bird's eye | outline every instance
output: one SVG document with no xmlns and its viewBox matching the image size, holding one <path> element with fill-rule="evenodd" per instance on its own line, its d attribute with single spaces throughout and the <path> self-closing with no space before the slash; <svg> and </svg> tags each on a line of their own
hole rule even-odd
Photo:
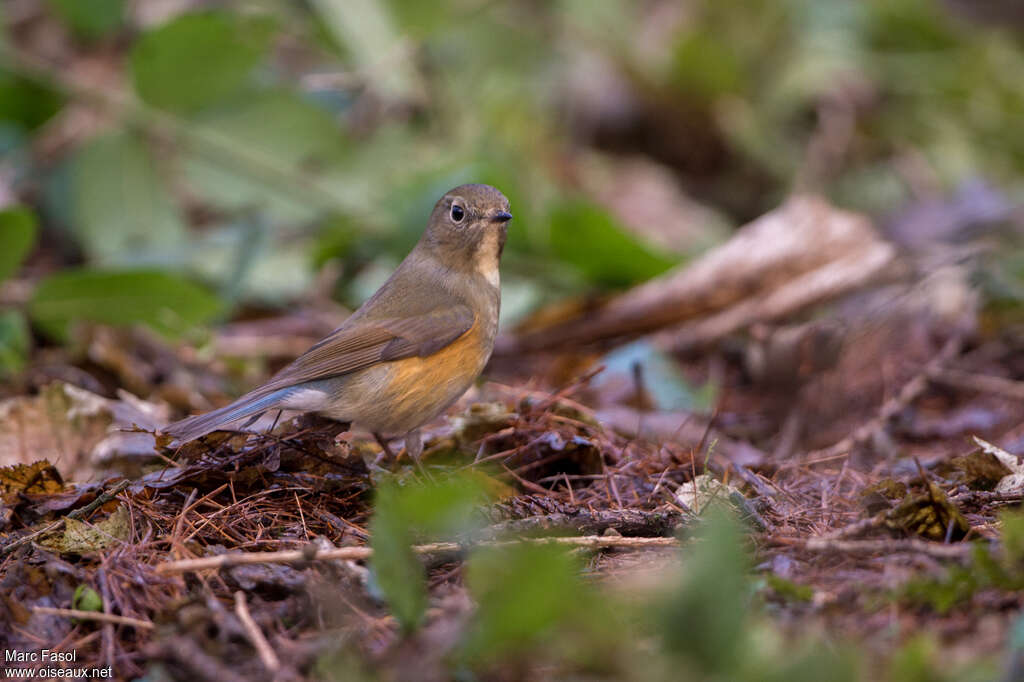
<svg viewBox="0 0 1024 682">
<path fill-rule="evenodd" d="M 459 223 L 464 219 L 465 213 L 464 209 L 460 206 L 454 203 L 451 208 L 451 217 L 454 222 Z"/>
</svg>

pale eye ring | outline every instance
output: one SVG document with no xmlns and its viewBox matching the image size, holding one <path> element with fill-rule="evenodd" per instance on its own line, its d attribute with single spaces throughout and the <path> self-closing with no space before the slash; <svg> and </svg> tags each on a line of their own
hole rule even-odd
<svg viewBox="0 0 1024 682">
<path fill-rule="evenodd" d="M 465 215 L 465 211 L 462 207 L 457 204 L 453 204 L 451 207 L 451 217 L 454 223 L 459 223 L 464 219 Z"/>
</svg>

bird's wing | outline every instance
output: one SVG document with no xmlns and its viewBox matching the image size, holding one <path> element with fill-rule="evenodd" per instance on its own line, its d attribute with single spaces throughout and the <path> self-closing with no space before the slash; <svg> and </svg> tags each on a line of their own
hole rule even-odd
<svg viewBox="0 0 1024 682">
<path fill-rule="evenodd" d="M 261 388 L 261 393 L 357 371 L 381 362 L 432 355 L 456 340 L 472 328 L 475 317 L 468 305 L 458 304 L 440 307 L 409 317 L 368 320 L 364 318 L 343 325 L 308 350 L 280 372 Z"/>
</svg>

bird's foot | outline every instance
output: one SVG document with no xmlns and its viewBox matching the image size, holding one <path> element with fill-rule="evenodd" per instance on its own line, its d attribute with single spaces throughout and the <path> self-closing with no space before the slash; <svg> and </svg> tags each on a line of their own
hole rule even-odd
<svg viewBox="0 0 1024 682">
<path fill-rule="evenodd" d="M 388 460 L 393 462 L 397 462 L 397 458 L 390 446 L 387 439 L 381 434 L 377 433 L 372 433 L 375 439 L 381 448 L 381 453 L 373 460 L 373 466 L 380 468 L 383 461 Z"/>
</svg>

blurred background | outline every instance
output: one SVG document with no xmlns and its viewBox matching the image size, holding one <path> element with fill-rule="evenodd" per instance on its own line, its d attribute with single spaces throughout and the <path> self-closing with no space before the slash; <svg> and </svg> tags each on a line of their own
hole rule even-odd
<svg viewBox="0 0 1024 682">
<path fill-rule="evenodd" d="M 893 679 L 995 679 L 994 665 L 966 678 L 933 657 L 1004 657 L 1012 680 L 1021 668 L 1024 518 L 1000 515 L 1024 496 L 1016 454 L 1024 449 L 1024 4 L 1017 0 L 185 0 L 2 0 L 0 25 L 0 464 L 31 463 L 25 485 L 6 487 L 0 527 L 24 531 L 76 503 L 59 478 L 82 483 L 73 495 L 91 495 L 108 475 L 132 477 L 131 504 L 157 530 L 104 563 L 112 584 L 151 587 L 117 603 L 122 613 L 152 618 L 198 591 L 148 572 L 155 561 L 217 547 L 305 547 L 312 532 L 339 544 L 378 542 L 383 562 L 326 580 L 367 591 L 362 646 L 403 680 L 421 675 L 424 657 L 443 658 L 456 635 L 407 638 L 427 612 L 427 585 L 409 544 L 476 507 L 467 493 L 456 513 L 431 501 L 369 505 L 390 495 L 370 441 L 304 434 L 301 452 L 274 438 L 221 437 L 156 456 L 152 436 L 118 427 L 158 428 L 171 419 L 220 405 L 255 385 L 332 329 L 379 286 L 418 239 L 433 203 L 460 182 L 489 182 L 510 197 L 513 218 L 502 267 L 502 332 L 484 382 L 427 430 L 428 467 L 491 475 L 504 505 L 491 521 L 597 512 L 669 515 L 675 525 L 703 508 L 696 480 L 736 502 L 760 546 L 757 583 L 748 582 L 743 531 L 714 526 L 689 565 L 689 586 L 636 611 L 680 658 L 662 660 L 589 591 L 594 574 L 633 576 L 651 556 L 544 553 L 470 563 L 468 582 L 484 623 L 472 646 L 504 656 L 539 642 L 591 672 L 622 645 L 670 679 L 854 679 L 835 674 L 843 649 L 811 643 L 794 659 L 789 630 L 745 630 L 752 594 L 795 631 L 850 631 L 872 643 L 863 668 L 882 665 L 874 654 L 910 642 L 893 657 Z M 984 551 L 950 569 L 905 544 L 860 555 L 805 550 L 802 541 L 849 525 L 894 541 L 1008 537 L 998 568 Z M 432 565 L 430 618 L 442 623 L 470 608 L 436 598 L 463 577 L 457 564 Z M 52 592 L 29 561 L 0 562 L 0 585 L 42 590 L 24 602 L 44 604 Z M 288 572 L 269 572 L 238 587 L 297 595 Z M 205 520 L 200 495 L 241 518 L 230 536 Z M 565 617 L 583 624 L 589 650 L 550 637 Z M 61 561 L 61 599 L 107 578 L 78 577 Z M 123 627 L 132 662 L 139 677 L 150 653 Z M 266 618 L 309 625 L 308 601 Z M 927 627 L 957 643 L 947 651 L 915 637 Z M 40 480 L 63 500 L 48 507 L 30 494 Z M 62 641 L 71 626 L 35 634 L 33 641 Z M 238 666 L 257 664 L 250 648 L 234 646 Z M 186 668 L 196 657 L 164 650 Z M 639 677 L 630 658 L 620 679 Z"/>
<path fill-rule="evenodd" d="M 822 193 L 836 205 L 867 214 L 911 244 L 946 238 L 966 225 L 1011 219 L 1024 191 L 1023 12 L 1017 3 L 924 0 L 590 1 L 531 2 L 339 0 L 210 2 L 187 0 L 6 0 L 0 65 L 0 257 L 17 264 L 19 248 L 30 253 L 24 268 L 4 270 L 0 365 L 6 373 L 24 366 L 31 346 L 65 340 L 75 319 L 120 324 L 140 321 L 173 336 L 236 317 L 332 301 L 354 307 L 373 291 L 418 238 L 430 206 L 447 188 L 468 180 L 494 184 L 510 197 L 515 216 L 502 274 L 505 328 L 552 301 L 622 290 L 696 257 L 798 190 Z M 1020 300 L 1024 255 L 1018 248 L 1002 251 L 991 276 L 1000 300 Z M 899 216 L 924 204 L 931 219 L 900 222 Z"/>
</svg>

